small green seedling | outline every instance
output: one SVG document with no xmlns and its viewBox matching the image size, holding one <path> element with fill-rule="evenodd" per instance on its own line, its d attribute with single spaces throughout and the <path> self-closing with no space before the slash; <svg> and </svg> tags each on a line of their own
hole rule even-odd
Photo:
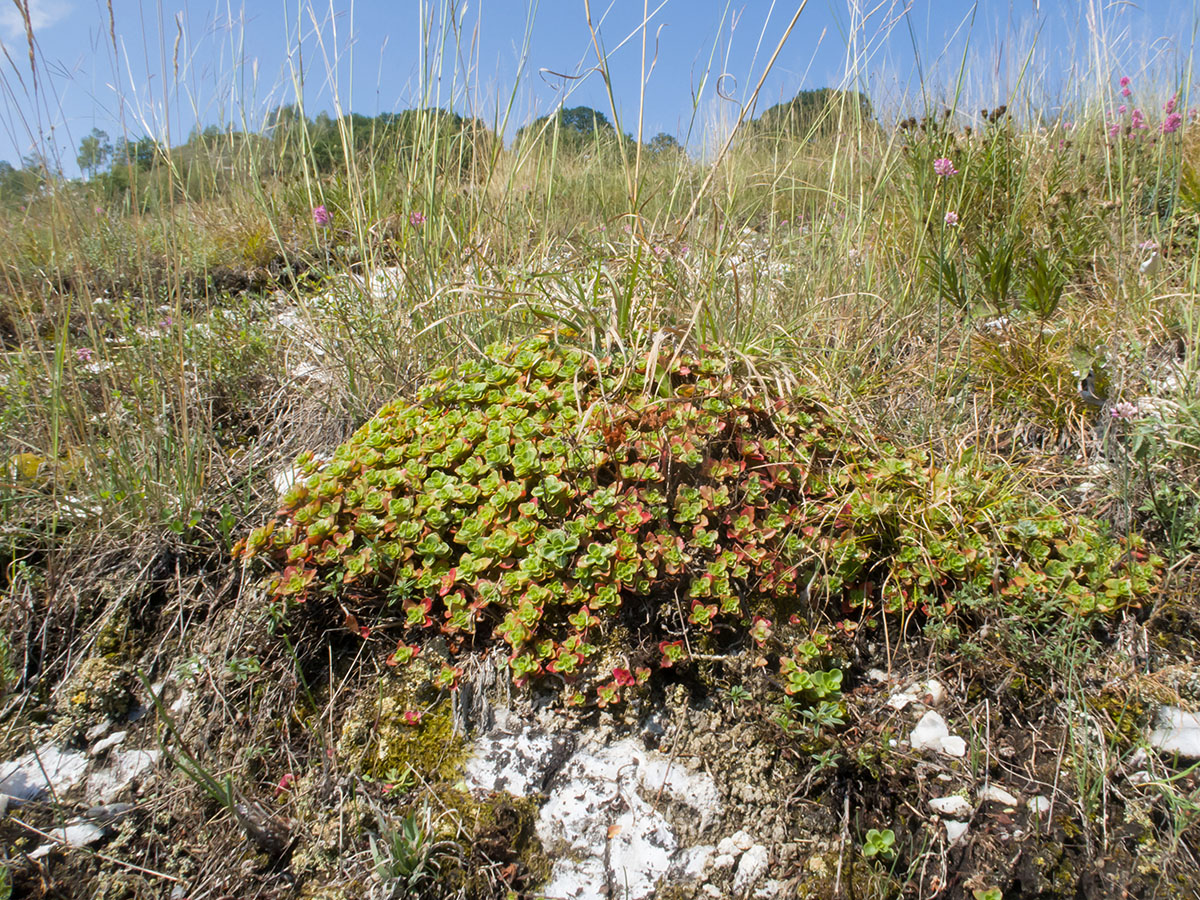
<svg viewBox="0 0 1200 900">
<path fill-rule="evenodd" d="M 872 828 L 867 831 L 864 842 L 863 851 L 864 856 L 868 858 L 877 857 L 888 860 L 894 858 L 896 852 L 894 847 L 895 841 L 895 835 L 892 829 L 879 830 Z"/>
</svg>

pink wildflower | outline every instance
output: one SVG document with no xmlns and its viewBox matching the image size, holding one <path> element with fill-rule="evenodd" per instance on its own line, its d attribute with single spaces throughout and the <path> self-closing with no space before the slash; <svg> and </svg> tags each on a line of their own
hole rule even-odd
<svg viewBox="0 0 1200 900">
<path fill-rule="evenodd" d="M 1134 403 L 1126 401 L 1115 404 L 1111 409 L 1111 415 L 1114 420 L 1122 420 L 1126 421 L 1135 418 L 1138 414 L 1138 406 Z"/>
<path fill-rule="evenodd" d="M 418 227 L 424 225 L 427 220 L 425 215 L 419 211 L 414 211 L 410 213 L 409 220 L 411 226 Z"/>
<path fill-rule="evenodd" d="M 1178 98 L 1177 95 L 1169 99 L 1164 106 L 1164 112 L 1168 115 L 1175 112 Z"/>
<path fill-rule="evenodd" d="M 93 358 L 94 352 L 91 348 L 85 347 L 80 347 L 75 350 L 76 358 L 80 361 L 86 363 L 90 362 Z"/>
<path fill-rule="evenodd" d="M 312 213 L 314 224 L 319 227 L 326 227 L 332 222 L 332 216 L 324 205 L 319 205 L 313 208 Z"/>
<path fill-rule="evenodd" d="M 1140 108 L 1135 108 L 1132 113 L 1131 120 L 1132 127 L 1139 130 L 1143 130 L 1148 127 L 1145 120 L 1144 115 Z"/>
<path fill-rule="evenodd" d="M 1120 80 L 1120 86 L 1123 88 L 1127 88 L 1131 82 L 1131 78 L 1127 76 L 1123 76 Z"/>
<path fill-rule="evenodd" d="M 1127 87 L 1121 91 L 1122 96 L 1127 98 L 1132 96 L 1132 91 Z"/>
<path fill-rule="evenodd" d="M 956 211 L 951 210 L 946 213 L 944 219 L 945 225 L 952 227 L 959 225 L 959 217 Z"/>
<path fill-rule="evenodd" d="M 402 717 L 405 725 L 414 726 L 420 724 L 423 714 L 420 710 L 406 710 Z"/>
<path fill-rule="evenodd" d="M 1173 111 L 1167 117 L 1160 126 L 1161 133 L 1166 134 L 1170 134 L 1175 132 L 1181 127 L 1183 120 L 1182 114 L 1177 111 Z"/>
<path fill-rule="evenodd" d="M 1113 122 L 1109 127 L 1108 131 L 1110 138 L 1117 138 L 1120 134 L 1121 127 L 1119 122 Z"/>
<path fill-rule="evenodd" d="M 952 162 L 949 158 L 939 158 L 934 161 L 933 166 L 935 174 L 940 177 L 948 177 L 959 173 L 954 166 Z"/>
<path fill-rule="evenodd" d="M 1126 113 L 1128 109 L 1125 104 L 1121 104 L 1118 108 L 1118 113 L 1122 115 Z"/>
</svg>

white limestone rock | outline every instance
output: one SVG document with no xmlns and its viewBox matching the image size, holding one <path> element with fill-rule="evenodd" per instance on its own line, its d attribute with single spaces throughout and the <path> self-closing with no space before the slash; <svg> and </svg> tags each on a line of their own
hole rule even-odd
<svg viewBox="0 0 1200 900">
<path fill-rule="evenodd" d="M 735 894 L 742 895 L 754 887 L 766 873 L 769 859 L 769 855 L 766 846 L 755 844 L 744 852 L 739 861 L 733 880 L 733 889 Z"/>
<path fill-rule="evenodd" d="M 14 805 L 39 799 L 48 794 L 59 795 L 67 791 L 82 780 L 86 772 L 88 763 L 86 754 L 76 751 L 64 750 L 52 744 L 47 744 L 11 762 L 0 763 L 0 793 L 9 797 Z"/>
<path fill-rule="evenodd" d="M 1036 816 L 1041 816 L 1047 814 L 1050 810 L 1052 805 L 1050 799 L 1044 796 L 1039 795 L 1033 797 L 1027 802 L 1027 806 L 1031 813 Z"/>
<path fill-rule="evenodd" d="M 682 846 L 664 809 L 667 800 L 686 807 L 704 830 L 721 812 L 721 800 L 711 778 L 655 751 L 648 751 L 640 741 L 627 738 L 606 745 L 597 739 L 585 739 L 574 750 L 568 737 L 520 727 L 507 731 L 495 731 L 478 740 L 466 768 L 467 786 L 478 793 L 502 789 L 521 796 L 546 793 L 536 826 L 538 836 L 554 859 L 549 883 L 540 890 L 541 895 L 579 900 L 606 900 L 607 884 L 620 885 L 623 899 L 642 900 L 652 897 L 662 879 L 695 880 L 707 865 L 718 866 L 723 858 L 710 845 Z"/>
<path fill-rule="evenodd" d="M 946 832 L 947 840 L 950 846 L 957 844 L 966 834 L 969 827 L 967 823 L 949 819 L 945 819 L 943 823 Z"/>
<path fill-rule="evenodd" d="M 49 833 L 51 837 L 55 839 L 52 843 L 43 844 L 29 854 L 30 859 L 37 860 L 46 856 L 55 849 L 64 846 L 75 848 L 87 847 L 101 840 L 105 834 L 105 828 L 90 822 L 79 821 L 61 828 L 52 829 Z"/>
<path fill-rule="evenodd" d="M 936 712 L 931 710 L 925 713 L 912 732 L 909 739 L 910 745 L 914 750 L 932 750 L 949 756 L 961 758 L 966 754 L 966 743 L 961 737 L 951 736 L 946 721 Z"/>
<path fill-rule="evenodd" d="M 954 818 L 964 819 L 969 817 L 973 810 L 972 803 L 960 795 L 951 795 L 943 797 L 934 798 L 929 801 L 929 805 L 932 809 L 940 814 Z"/>
<path fill-rule="evenodd" d="M 981 802 L 992 802 L 1001 804 L 1007 807 L 1016 807 L 1019 801 L 1017 797 L 1000 786 L 993 784 L 989 784 L 988 786 L 979 790 L 978 797 Z"/>
<path fill-rule="evenodd" d="M 1155 729 L 1149 734 L 1149 745 L 1163 753 L 1176 754 L 1187 759 L 1200 759 L 1200 716 L 1185 711 L 1177 707 L 1164 705 L 1159 710 Z"/>
<path fill-rule="evenodd" d="M 109 764 L 93 772 L 87 780 L 86 794 L 90 802 L 97 804 L 109 804 L 133 785 L 134 781 L 144 775 L 157 763 L 161 756 L 161 750 L 140 750 L 134 749 L 113 754 Z"/>
</svg>

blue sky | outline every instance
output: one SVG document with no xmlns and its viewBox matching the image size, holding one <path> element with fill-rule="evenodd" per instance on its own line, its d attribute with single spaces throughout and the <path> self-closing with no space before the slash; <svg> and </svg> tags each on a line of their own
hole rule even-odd
<svg viewBox="0 0 1200 900">
<path fill-rule="evenodd" d="M 300 77 L 309 114 L 336 108 L 370 115 L 412 107 L 422 98 L 497 122 L 509 109 L 508 132 L 561 103 L 610 110 L 605 84 L 598 71 L 583 0 L 187 0 L 173 3 L 112 0 L 112 20 L 106 0 L 28 0 L 35 43 L 36 93 L 25 25 L 12 0 L 0 0 L 0 157 L 15 160 L 40 141 L 72 172 L 75 145 L 90 129 L 181 142 L 196 122 L 258 126 L 269 108 L 293 100 Z M 790 97 L 799 89 L 855 83 L 869 92 L 877 108 L 889 113 L 920 111 L 922 88 L 940 102 L 962 81 L 962 109 L 1008 102 L 1015 96 L 1053 114 L 1059 105 L 1104 97 L 1123 73 L 1148 97 L 1194 81 L 1198 66 L 1191 56 L 1198 20 L 1191 0 L 1052 2 L 1048 0 L 809 0 L 760 93 L 757 110 Z M 646 44 L 645 135 L 666 131 L 695 146 L 737 117 L 795 12 L 800 0 L 650 0 Z M 643 3 L 638 0 L 593 0 L 590 10 L 610 66 L 612 87 L 625 131 L 635 132 L 641 91 Z"/>
</svg>

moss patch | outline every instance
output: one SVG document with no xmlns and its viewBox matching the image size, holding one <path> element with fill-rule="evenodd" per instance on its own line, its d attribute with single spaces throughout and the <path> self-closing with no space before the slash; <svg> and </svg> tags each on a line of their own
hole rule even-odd
<svg viewBox="0 0 1200 900">
<path fill-rule="evenodd" d="M 451 704 L 430 687 L 432 674 L 425 660 L 418 660 L 410 667 L 390 673 L 379 680 L 375 690 L 363 691 L 345 717 L 336 749 L 339 760 L 380 781 L 405 784 L 416 778 L 426 783 L 453 783 L 459 780 L 467 752 L 466 742 L 454 733 Z"/>
</svg>

